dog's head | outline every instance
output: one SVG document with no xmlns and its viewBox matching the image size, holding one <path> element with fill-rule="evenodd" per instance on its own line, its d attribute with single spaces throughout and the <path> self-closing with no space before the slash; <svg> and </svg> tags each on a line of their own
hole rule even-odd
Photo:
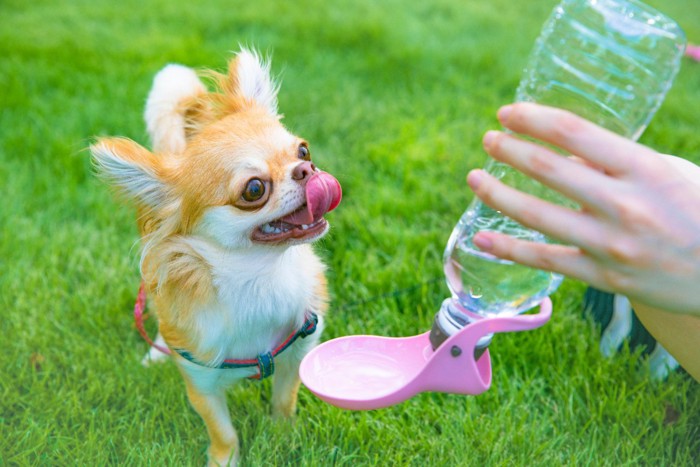
<svg viewBox="0 0 700 467">
<path fill-rule="evenodd" d="M 288 245 L 316 240 L 327 232 L 328 225 L 323 215 L 337 206 L 341 197 L 340 185 L 335 178 L 315 168 L 308 142 L 284 129 L 277 111 L 277 86 L 269 74 L 269 66 L 253 52 L 242 50 L 230 63 L 227 75 L 211 74 L 218 88 L 210 93 L 191 69 L 177 65 L 169 65 L 157 75 L 147 103 L 146 122 L 153 144 L 153 153 L 128 139 L 114 138 L 100 139 L 90 147 L 98 169 L 105 178 L 138 204 L 142 233 L 160 236 L 195 234 L 214 241 L 227 248 L 242 248 L 257 244 L 272 245 Z"/>
</svg>

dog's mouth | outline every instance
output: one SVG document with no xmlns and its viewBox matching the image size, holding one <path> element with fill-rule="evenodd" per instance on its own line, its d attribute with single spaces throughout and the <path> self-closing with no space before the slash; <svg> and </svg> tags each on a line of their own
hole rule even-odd
<svg viewBox="0 0 700 467">
<path fill-rule="evenodd" d="M 251 238 L 254 242 L 263 243 L 282 243 L 290 240 L 303 241 L 308 241 L 318 238 L 327 232 L 328 224 L 323 216 L 338 206 L 342 197 L 342 192 L 339 182 L 328 173 L 319 171 L 313 174 L 306 183 L 305 188 L 306 202 L 294 211 L 280 218 L 262 225 L 254 230 Z"/>
<path fill-rule="evenodd" d="M 253 232 L 252 239 L 254 241 L 264 243 L 280 243 L 291 239 L 302 240 L 309 240 L 324 234 L 328 224 L 324 218 L 320 218 L 312 223 L 299 225 L 288 223 L 281 219 L 276 220 L 262 225 Z"/>
</svg>

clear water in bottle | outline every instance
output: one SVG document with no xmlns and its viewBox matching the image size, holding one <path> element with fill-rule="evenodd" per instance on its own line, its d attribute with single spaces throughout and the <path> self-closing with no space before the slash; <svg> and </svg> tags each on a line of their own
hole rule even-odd
<svg viewBox="0 0 700 467">
<path fill-rule="evenodd" d="M 676 22 L 640 2 L 632 0 L 564 0 L 557 6 L 544 26 L 531 54 L 516 93 L 516 100 L 535 102 L 569 110 L 630 139 L 639 137 L 661 104 L 677 73 L 685 46 L 684 34 Z M 560 275 L 537 270 L 501 260 L 476 248 L 471 241 L 478 231 L 490 230 L 537 242 L 548 242 L 552 240 L 513 221 L 475 199 L 464 214 L 453 231 L 444 254 L 445 275 L 454 299 L 468 311 L 483 315 L 520 313 L 536 305 L 558 287 L 562 279 Z M 484 169 L 512 187 L 562 205 L 572 206 L 562 196 L 501 163 L 490 161 Z"/>
<path fill-rule="evenodd" d="M 471 242 L 471 236 L 463 235 L 464 231 L 474 227 L 473 223 L 480 224 L 475 227 L 485 226 L 490 230 L 497 230 L 517 238 L 538 242 L 545 241 L 544 236 L 536 231 L 522 228 L 514 222 L 502 216 L 486 218 L 484 216 L 474 219 L 475 213 L 467 211 L 455 228 L 447 246 L 444 265 L 444 271 L 453 296 L 467 310 L 486 316 L 496 314 L 516 314 L 536 305 L 559 285 L 562 279 L 560 275 L 545 271 L 531 268 L 515 263 L 497 258 L 476 248 Z M 501 220 L 500 225 L 495 224 L 494 220 Z"/>
</svg>

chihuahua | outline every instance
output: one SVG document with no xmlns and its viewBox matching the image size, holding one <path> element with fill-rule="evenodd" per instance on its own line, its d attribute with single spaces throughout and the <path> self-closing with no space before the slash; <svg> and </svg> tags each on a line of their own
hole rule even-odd
<svg viewBox="0 0 700 467">
<path fill-rule="evenodd" d="M 295 412 L 299 382 L 298 369 L 303 356 L 319 342 L 328 299 L 324 265 L 309 245 L 326 234 L 330 226 L 323 216 L 338 205 L 342 196 L 339 181 L 313 164 L 308 143 L 283 127 L 277 108 L 278 84 L 270 77 L 270 64 L 254 51 L 243 49 L 231 60 L 226 73 L 205 72 L 215 88 L 210 91 L 191 68 L 169 64 L 156 75 L 146 103 L 145 118 L 152 145 L 152 152 L 126 138 L 99 138 L 90 148 L 98 173 L 136 205 L 142 244 L 141 269 L 144 286 L 151 298 L 158 318 L 159 342 L 165 342 L 184 379 L 189 401 L 206 425 L 210 440 L 208 455 L 210 465 L 235 465 L 239 456 L 238 439 L 227 408 L 225 390 L 244 378 L 262 379 L 274 373 L 272 388 L 272 415 L 290 418 Z M 151 348 L 148 358 L 158 359 L 161 354 Z"/>
</svg>

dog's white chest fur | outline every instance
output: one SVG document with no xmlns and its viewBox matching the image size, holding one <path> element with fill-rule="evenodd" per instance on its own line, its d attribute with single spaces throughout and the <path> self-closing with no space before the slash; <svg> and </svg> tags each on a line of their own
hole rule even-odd
<svg viewBox="0 0 700 467">
<path fill-rule="evenodd" d="M 210 302 L 197 309 L 194 334 L 198 349 L 190 349 L 198 353 L 216 355 L 216 364 L 226 358 L 253 358 L 276 347 L 292 332 L 303 324 L 306 311 L 313 311 L 323 298 L 316 296 L 318 283 L 324 269 L 322 264 L 308 245 L 300 245 L 287 248 L 253 248 L 243 251 L 226 251 L 203 242 L 195 241 L 190 244 L 199 252 L 212 267 L 213 284 L 217 293 Z"/>
</svg>

